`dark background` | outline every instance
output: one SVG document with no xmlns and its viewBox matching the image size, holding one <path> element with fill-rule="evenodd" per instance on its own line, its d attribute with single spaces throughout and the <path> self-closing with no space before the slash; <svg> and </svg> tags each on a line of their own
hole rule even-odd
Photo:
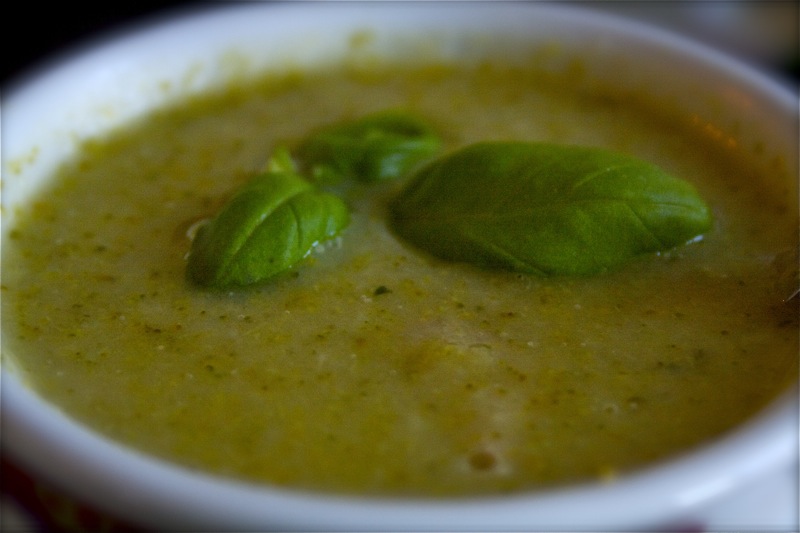
<svg viewBox="0 0 800 533">
<path fill-rule="evenodd" d="M 37 2 L 33 0 L 17 0 L 13 6 L 3 11 L 4 40 L 1 81 L 3 87 L 31 69 L 84 42 L 135 23 L 144 22 L 150 17 L 158 17 L 171 11 L 194 6 L 212 5 L 216 2 L 191 2 L 184 0 L 126 2 L 106 1 L 89 4 L 77 1 Z"/>
</svg>

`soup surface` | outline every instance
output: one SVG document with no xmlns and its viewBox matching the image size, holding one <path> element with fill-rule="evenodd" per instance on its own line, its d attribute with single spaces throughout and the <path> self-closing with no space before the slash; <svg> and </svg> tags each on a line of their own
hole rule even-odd
<svg viewBox="0 0 800 533">
<path fill-rule="evenodd" d="M 486 65 L 351 69 L 266 77 L 174 105 L 85 145 L 17 217 L 3 244 L 2 313 L 3 357 L 12 356 L 29 384 L 78 419 L 111 438 L 190 467 L 278 485 L 351 493 L 422 495 L 466 495 L 527 489 L 615 475 L 696 445 L 727 430 L 758 410 L 798 375 L 797 299 L 784 303 L 793 284 L 798 225 L 796 180 L 780 160 L 765 163 L 748 147 L 725 145 L 698 120 L 648 102 L 645 94 L 618 93 L 591 85 L 575 72 L 547 76 L 533 68 Z M 387 227 L 387 204 L 403 181 L 341 189 L 354 214 L 349 228 L 286 275 L 253 289 L 220 292 L 194 288 L 185 278 L 190 227 L 218 210 L 230 193 L 260 170 L 276 145 L 293 145 L 318 126 L 397 106 L 428 118 L 442 134 L 446 151 L 478 140 L 511 139 L 604 146 L 641 157 L 694 184 L 714 212 L 714 227 L 701 242 L 637 260 L 614 272 L 585 278 L 540 278 L 437 261 L 397 239 Z"/>
</svg>

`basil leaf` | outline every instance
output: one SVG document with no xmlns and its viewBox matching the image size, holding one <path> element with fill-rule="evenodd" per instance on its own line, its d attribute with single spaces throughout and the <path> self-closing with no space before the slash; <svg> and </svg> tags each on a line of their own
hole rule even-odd
<svg viewBox="0 0 800 533">
<path fill-rule="evenodd" d="M 334 236 L 349 224 L 349 212 L 344 203 L 337 197 L 319 190 L 298 175 L 286 169 L 286 160 L 279 158 L 274 165 L 268 164 L 266 172 L 254 178 L 236 194 L 210 222 L 200 228 L 195 237 L 188 257 L 187 274 L 192 281 L 203 286 L 219 288 L 252 284 L 269 278 L 288 269 L 308 254 L 316 244 Z"/>
<path fill-rule="evenodd" d="M 295 162 L 289 150 L 284 146 L 278 146 L 264 167 L 263 172 L 280 173 L 289 173 L 296 174 L 297 170 Z"/>
<path fill-rule="evenodd" d="M 313 181 L 323 184 L 335 184 L 347 178 L 365 182 L 375 182 L 395 178 L 405 173 L 422 160 L 430 156 L 439 148 L 440 140 L 431 128 L 423 120 L 402 111 L 390 110 L 369 115 L 355 121 L 331 125 L 316 132 L 300 145 L 297 155 L 307 169 Z"/>
<path fill-rule="evenodd" d="M 517 142 L 486 142 L 469 146 L 432 162 L 418 171 L 391 204 L 391 223 L 397 234 L 431 254 L 448 260 L 469 262 L 476 265 L 546 275 L 582 275 L 605 271 L 641 254 L 667 250 L 696 238 L 710 228 L 710 211 L 690 184 L 670 176 L 657 167 L 629 156 L 598 148 Z"/>
</svg>

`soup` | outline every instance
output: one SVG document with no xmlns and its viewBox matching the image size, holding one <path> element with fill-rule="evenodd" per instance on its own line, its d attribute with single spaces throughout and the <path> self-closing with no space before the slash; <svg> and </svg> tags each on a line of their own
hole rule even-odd
<svg viewBox="0 0 800 533">
<path fill-rule="evenodd" d="M 99 138 L 87 140 L 17 217 L 3 244 L 3 348 L 32 387 L 74 417 L 112 439 L 191 468 L 264 483 L 326 492 L 423 496 L 457 496 L 526 490 L 615 476 L 698 445 L 749 418 L 798 376 L 797 298 L 788 300 L 796 283 L 797 192 L 789 162 L 767 157 L 768 149 L 731 144 L 713 128 L 641 93 L 618 92 L 583 79 L 579 64 L 558 75 L 532 65 L 491 64 L 358 67 L 267 75 L 175 104 Z M 268 283 L 240 290 L 208 291 L 188 284 L 185 273 L 193 226 L 218 211 L 233 190 L 258 173 L 276 146 L 294 144 L 317 127 L 389 108 L 405 108 L 427 118 L 442 135 L 445 152 L 481 140 L 512 139 L 601 146 L 636 155 L 693 184 L 714 212 L 714 227 L 700 242 L 638 259 L 617 270 L 590 277 L 537 277 L 439 261 L 398 239 L 387 225 L 387 205 L 404 181 L 341 188 L 353 219 L 340 237 L 321 246 L 289 272 Z"/>
</svg>

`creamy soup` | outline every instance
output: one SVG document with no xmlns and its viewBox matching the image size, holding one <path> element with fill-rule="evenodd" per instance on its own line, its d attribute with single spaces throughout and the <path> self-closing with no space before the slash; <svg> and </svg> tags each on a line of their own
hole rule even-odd
<svg viewBox="0 0 800 533">
<path fill-rule="evenodd" d="M 797 202 L 795 170 L 761 148 L 725 143 L 712 127 L 674 109 L 653 104 L 646 95 L 602 89 L 581 78 L 579 69 L 548 77 L 535 69 L 496 65 L 347 69 L 265 77 L 173 105 L 101 138 L 88 140 L 16 218 L 3 243 L 2 315 L 3 357 L 12 357 L 29 385 L 75 418 L 113 439 L 191 468 L 275 485 L 345 493 L 442 496 L 499 493 L 612 477 L 696 446 L 742 422 L 797 378 L 798 368 L 797 298 L 785 302 L 796 284 Z M 543 278 L 443 262 L 422 253 L 395 237 L 387 225 L 387 204 L 403 182 L 349 186 L 339 191 L 353 211 L 350 227 L 290 271 L 265 285 L 218 292 L 194 287 L 185 278 L 188 232 L 197 221 L 214 214 L 235 189 L 257 173 L 278 144 L 294 145 L 316 127 L 398 106 L 429 119 L 444 138 L 443 152 L 480 140 L 513 139 L 602 146 L 632 154 L 692 183 L 714 212 L 714 226 L 700 242 L 632 261 L 616 271 L 589 277 Z"/>
</svg>

